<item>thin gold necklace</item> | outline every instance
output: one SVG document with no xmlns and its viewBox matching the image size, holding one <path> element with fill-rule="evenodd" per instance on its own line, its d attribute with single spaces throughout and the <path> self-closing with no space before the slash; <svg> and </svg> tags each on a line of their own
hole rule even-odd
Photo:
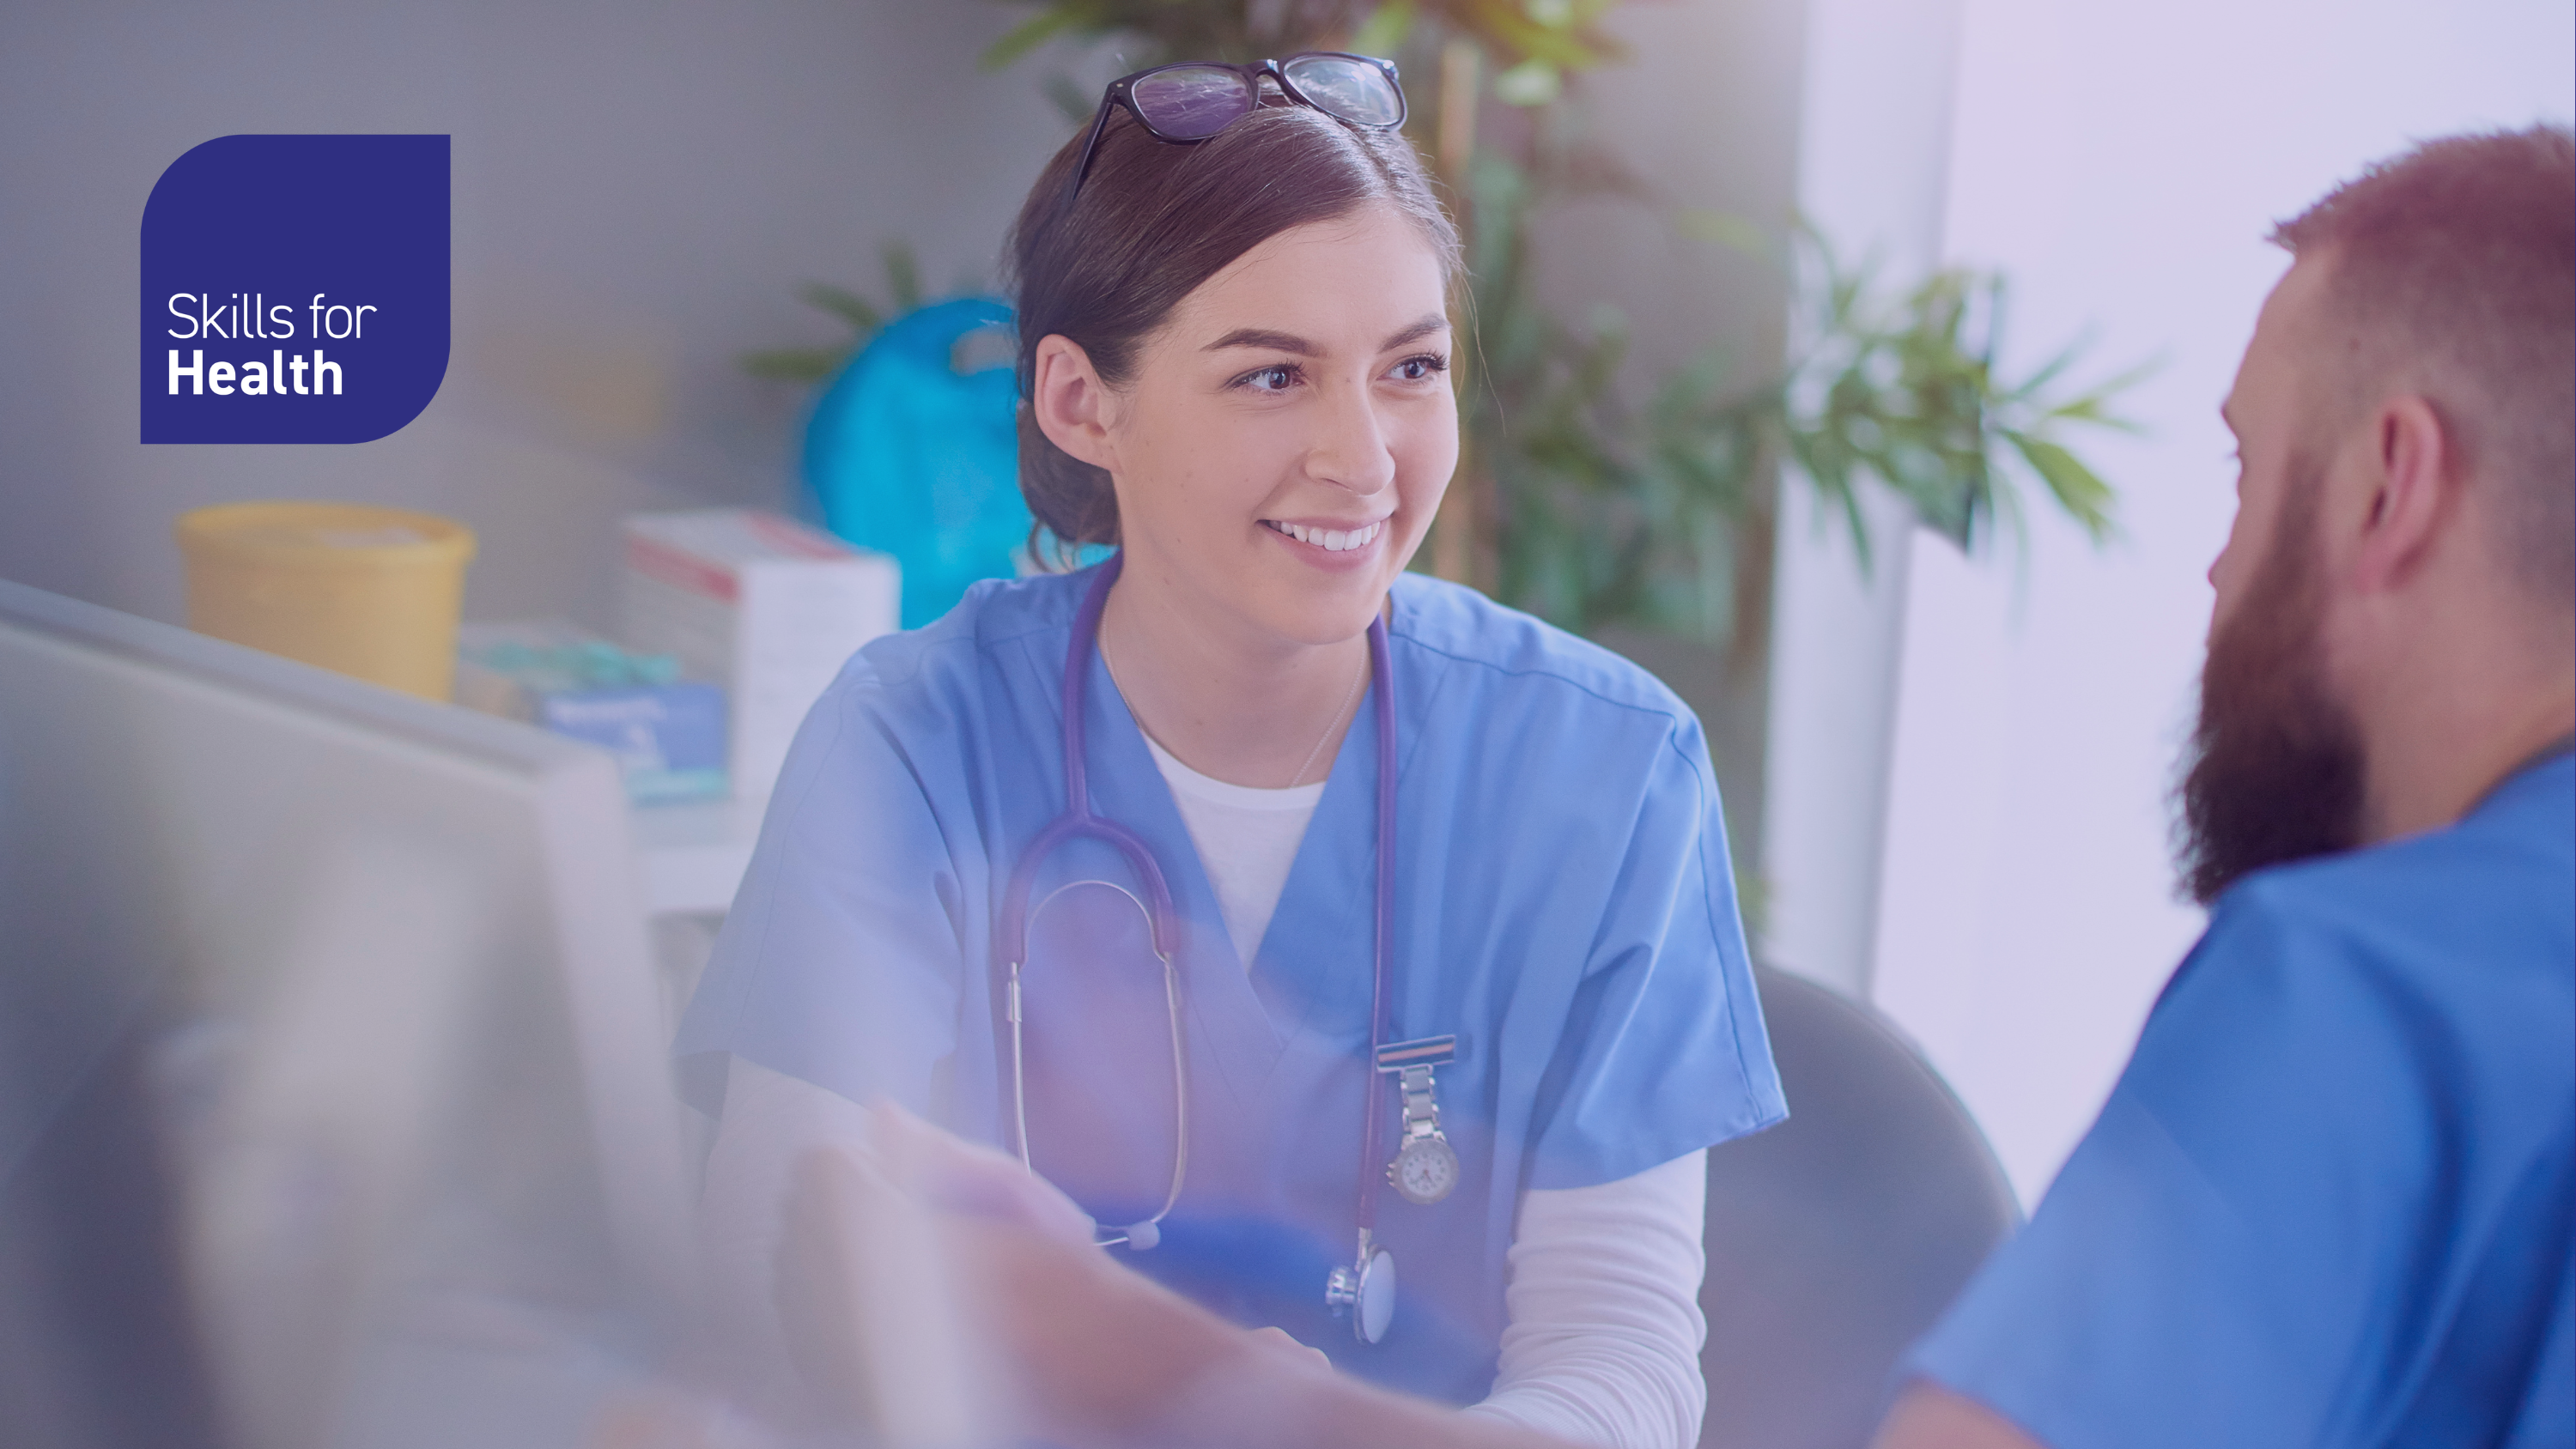
<svg viewBox="0 0 2576 1449">
<path fill-rule="evenodd" d="M 1357 675 L 1298 770 L 1287 789 L 1296 789 L 1304 783 L 1306 772 L 1311 768 L 1322 749 L 1349 710 L 1368 672 L 1365 666 Z M 1124 688 L 1118 679 L 1113 657 L 1106 640 L 1105 623 L 1096 634 L 1096 642 L 1105 668 L 1122 697 L 1126 698 Z"/>
</svg>

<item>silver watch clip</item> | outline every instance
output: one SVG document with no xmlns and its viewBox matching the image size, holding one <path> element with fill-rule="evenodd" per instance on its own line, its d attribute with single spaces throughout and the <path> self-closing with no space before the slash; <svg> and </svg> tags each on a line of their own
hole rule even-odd
<svg viewBox="0 0 2576 1449">
<path fill-rule="evenodd" d="M 1397 1146 L 1441 1135 L 1433 1076 L 1434 1068 L 1456 1061 L 1456 1036 L 1448 1035 L 1387 1044 L 1377 1049 L 1376 1071 L 1396 1076 L 1402 1107 L 1402 1132 Z"/>
</svg>

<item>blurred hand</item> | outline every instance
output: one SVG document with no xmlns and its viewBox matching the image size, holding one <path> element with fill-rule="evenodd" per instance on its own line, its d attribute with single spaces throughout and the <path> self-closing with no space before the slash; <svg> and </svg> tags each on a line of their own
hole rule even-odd
<svg viewBox="0 0 2576 1449">
<path fill-rule="evenodd" d="M 1375 1390 L 1332 1372 L 1324 1355 L 1278 1329 L 1238 1330 L 1093 1247 L 1091 1223 L 1074 1205 L 1005 1156 L 965 1143 L 900 1113 L 880 1108 L 871 1152 L 820 1149 L 801 1162 L 789 1200 L 777 1282 L 778 1305 L 800 1372 L 851 1422 L 896 1442 L 981 1444 L 1032 1436 L 1080 1449 L 1223 1444 L 1239 1449 L 1326 1443 L 1412 1449 L 1516 1449 L 1554 1441 Z"/>
<path fill-rule="evenodd" d="M 1079 1247 L 1011 1223 L 951 1218 L 946 1233 L 977 1323 L 1000 1347 L 1025 1413 L 1044 1434 L 1074 1445 L 1147 1443 L 1165 1437 L 1154 1431 L 1199 1383 L 1244 1360 L 1285 1367 L 1309 1351 L 1273 1329 L 1267 1342 L 1226 1324 L 1085 1244 Z"/>
<path fill-rule="evenodd" d="M 1094 1223 L 1071 1199 L 1006 1154 L 946 1132 L 893 1103 L 881 1101 L 868 1109 L 875 1154 L 892 1182 L 909 1189 L 948 1214 L 1013 1223 L 1060 1242 L 1088 1247 L 1094 1240 Z"/>
<path fill-rule="evenodd" d="M 799 1159 L 787 1198 L 773 1287 L 779 1319 L 799 1374 L 835 1417 L 885 1435 L 896 1420 L 967 1424 L 971 1440 L 1001 1438 L 1007 1422 L 1067 1443 L 1126 1443 L 1217 1363 L 1245 1357 L 1305 1374 L 1322 1358 L 1275 1329 L 1259 1342 L 1120 1266 L 1094 1246 L 1093 1225 L 1077 1206 L 1010 1157 L 955 1137 L 890 1105 L 871 1107 L 867 1144 L 820 1147 Z"/>
<path fill-rule="evenodd" d="M 1272 1326 L 1253 1331 L 1250 1337 L 1252 1342 L 1261 1347 L 1286 1354 L 1291 1360 L 1309 1367 L 1331 1371 L 1330 1358 L 1321 1350 L 1305 1344 L 1282 1329 Z"/>
<path fill-rule="evenodd" d="M 773 1278 L 774 1300 L 788 1358 L 820 1407 L 835 1421 L 892 1442 L 973 1445 L 998 1439 L 1001 1417 L 990 1393 L 995 1369 L 975 1336 L 940 1242 L 937 1215 L 889 1176 L 876 1153 L 834 1144 L 810 1151 L 799 1160 L 787 1195 Z"/>
</svg>

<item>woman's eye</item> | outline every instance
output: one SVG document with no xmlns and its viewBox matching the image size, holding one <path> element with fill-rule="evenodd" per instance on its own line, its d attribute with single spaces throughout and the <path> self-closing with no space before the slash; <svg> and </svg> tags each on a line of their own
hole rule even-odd
<svg viewBox="0 0 2576 1449">
<path fill-rule="evenodd" d="M 1425 354 L 1405 359 L 1396 365 L 1392 375 L 1403 381 L 1423 381 L 1445 371 L 1448 365 L 1446 357 L 1430 354 Z"/>
<path fill-rule="evenodd" d="M 1290 364 L 1279 364 L 1246 374 L 1236 380 L 1236 385 L 1260 392 L 1283 392 L 1294 386 L 1300 379 L 1299 369 Z"/>
</svg>

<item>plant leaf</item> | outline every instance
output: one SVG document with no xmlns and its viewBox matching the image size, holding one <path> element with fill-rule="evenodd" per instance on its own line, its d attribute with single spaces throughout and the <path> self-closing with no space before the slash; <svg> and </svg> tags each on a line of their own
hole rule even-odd
<svg viewBox="0 0 2576 1449">
<path fill-rule="evenodd" d="M 1057 73 L 1046 76 L 1040 83 L 1041 92 L 1065 119 L 1069 127 L 1086 127 L 1092 118 L 1098 102 L 1098 97 L 1083 90 L 1067 75 Z"/>
<path fill-rule="evenodd" d="M 809 304 L 841 318 L 863 337 L 871 335 L 882 328 L 885 319 L 879 309 L 865 298 L 849 290 L 828 283 L 811 282 L 798 289 L 798 296 Z"/>
<path fill-rule="evenodd" d="M 2002 434 L 2038 474 L 2062 507 L 2099 543 L 2117 531 L 2111 509 L 2116 498 L 2111 487 L 2062 445 L 2048 439 L 2012 429 Z"/>
<path fill-rule="evenodd" d="M 892 304 L 897 315 L 908 313 L 922 306 L 924 296 L 917 257 L 910 245 L 902 240 L 885 243 L 882 253 Z"/>
<path fill-rule="evenodd" d="M 1534 57 L 1509 68 L 1493 78 L 1494 96 L 1507 104 L 1526 108 L 1543 106 L 1557 100 L 1563 85 L 1558 67 L 1545 60 Z"/>
<path fill-rule="evenodd" d="M 834 375 L 851 355 L 851 349 L 793 348 L 758 351 L 743 354 L 739 360 L 745 371 L 755 377 L 808 384 L 820 382 Z"/>
<path fill-rule="evenodd" d="M 1358 55 L 1391 56 L 1400 48 L 1412 30 L 1416 17 L 1416 0 L 1392 0 L 1376 9 L 1352 34 L 1347 47 Z"/>
<path fill-rule="evenodd" d="M 1092 6 L 1067 3 L 1049 7 L 1017 25 L 985 50 L 979 60 L 980 68 L 990 72 L 1005 69 L 1063 31 L 1095 21 Z"/>
<path fill-rule="evenodd" d="M 1692 239 L 1715 243 L 1761 260 L 1773 260 L 1777 250 L 1774 240 L 1761 226 L 1742 216 L 1709 208 L 1685 207 L 1675 213 L 1675 227 L 1681 234 Z"/>
</svg>

